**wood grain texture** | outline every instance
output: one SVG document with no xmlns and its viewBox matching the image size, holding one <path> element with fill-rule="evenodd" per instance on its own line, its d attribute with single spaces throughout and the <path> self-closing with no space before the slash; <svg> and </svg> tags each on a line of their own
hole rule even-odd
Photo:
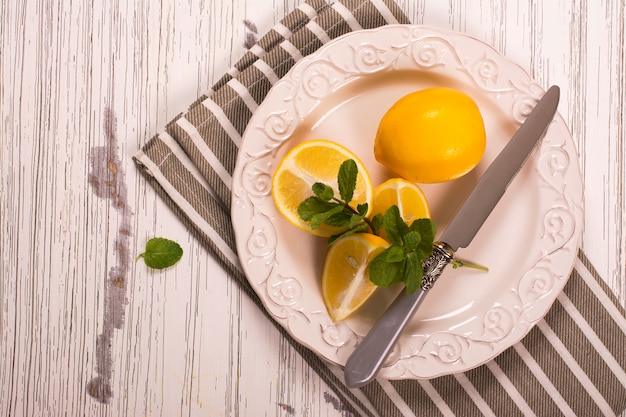
<svg viewBox="0 0 626 417">
<path fill-rule="evenodd" d="M 281 416 L 344 416 L 332 393 L 189 233 L 133 167 L 131 156 L 154 134 L 204 92 L 244 53 L 246 40 L 255 35 L 247 21 L 261 34 L 302 1 L 294 0 L 134 1 L 57 2 L 54 6 L 33 0 L 17 0 L 0 5 L 1 62 L 0 217 L 2 239 L 0 249 L 0 416 L 140 416 L 144 415 Z M 586 215 L 582 246 L 594 265 L 626 305 L 625 162 L 626 41 L 623 0 L 523 1 L 451 0 L 447 2 L 398 0 L 413 22 L 462 31 L 487 43 L 528 71 L 541 85 L 560 84 L 563 94 L 559 109 L 577 143 L 585 186 Z M 110 351 L 110 399 L 106 405 L 89 396 L 87 383 L 97 375 L 97 337 L 105 331 L 107 312 L 107 276 L 121 259 L 115 243 L 125 215 L 109 199 L 101 198 L 90 184 L 90 154 L 109 143 L 104 119 L 107 110 L 117 119 L 114 127 L 130 212 L 129 257 L 140 253 L 148 237 L 163 236 L 180 242 L 186 254 L 176 267 L 160 272 L 148 270 L 142 263 L 131 263 L 126 272 L 123 323 L 112 332 Z"/>
</svg>

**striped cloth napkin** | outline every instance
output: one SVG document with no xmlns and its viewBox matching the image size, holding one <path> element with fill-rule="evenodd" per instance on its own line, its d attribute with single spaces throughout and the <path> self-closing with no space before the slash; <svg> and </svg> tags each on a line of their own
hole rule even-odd
<svg viewBox="0 0 626 417">
<path fill-rule="evenodd" d="M 547 315 L 525 338 L 488 363 L 470 371 L 428 380 L 408 380 L 390 381 L 379 379 L 359 389 L 351 390 L 344 385 L 341 369 L 324 361 L 292 339 L 280 325 L 276 326 L 355 415 L 376 416 L 498 415 L 579 416 L 620 415 L 626 408 L 626 322 L 624 310 L 582 253 L 579 253 L 571 278 Z M 147 179 L 245 291 L 265 311 L 242 271 L 237 256 L 229 209 L 231 180 L 242 135 L 255 109 L 264 99 L 272 85 L 285 75 L 298 59 L 315 51 L 329 40 L 354 30 L 372 28 L 391 23 L 409 23 L 401 9 L 391 0 L 340 0 L 332 4 L 322 0 L 307 0 L 260 39 L 230 71 L 207 93 L 190 106 L 189 110 L 172 121 L 134 156 L 134 160 Z"/>
</svg>

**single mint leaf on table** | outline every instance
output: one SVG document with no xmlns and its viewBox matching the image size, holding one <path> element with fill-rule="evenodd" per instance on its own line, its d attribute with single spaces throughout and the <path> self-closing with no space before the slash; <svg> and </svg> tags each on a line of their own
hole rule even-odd
<svg viewBox="0 0 626 417">
<path fill-rule="evenodd" d="M 145 252 L 137 256 L 136 260 L 143 258 L 147 266 L 154 269 L 163 269 L 174 265 L 180 260 L 183 254 L 183 251 L 181 247 L 177 242 L 164 238 L 151 238 L 146 244 Z"/>
</svg>

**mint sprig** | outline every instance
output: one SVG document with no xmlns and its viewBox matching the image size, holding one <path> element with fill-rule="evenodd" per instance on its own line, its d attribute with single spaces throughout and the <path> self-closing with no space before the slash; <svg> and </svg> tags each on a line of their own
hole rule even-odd
<svg viewBox="0 0 626 417">
<path fill-rule="evenodd" d="M 379 236 L 383 230 L 390 246 L 374 258 L 369 264 L 369 278 L 376 286 L 387 287 L 400 282 L 404 283 L 407 293 L 412 294 L 420 288 L 423 276 L 423 263 L 432 253 L 436 229 L 435 223 L 429 218 L 416 219 L 409 225 L 402 218 L 398 207 L 394 204 L 383 214 L 378 214 L 369 219 L 367 215 L 369 207 L 365 204 L 351 205 L 356 187 L 358 168 L 354 160 L 348 159 L 341 164 L 337 178 L 339 197 L 335 197 L 335 192 L 331 186 L 318 182 L 312 186 L 313 196 L 307 198 L 298 206 L 298 213 L 303 220 L 309 222 L 312 229 L 319 228 L 322 224 L 338 228 L 339 232 L 328 239 L 330 245 L 340 238 L 356 233 L 371 233 Z M 486 267 L 455 259 L 451 263 L 453 268 L 466 267 L 487 271 Z"/>
<path fill-rule="evenodd" d="M 328 184 L 316 183 L 311 187 L 314 195 L 304 200 L 298 208 L 298 213 L 303 220 L 310 223 L 312 230 L 324 225 L 340 228 L 340 232 L 329 238 L 329 245 L 342 237 L 356 233 L 367 232 L 377 235 L 384 231 L 391 245 L 384 251 L 373 259 L 370 265 L 370 280 L 376 285 L 385 287 L 400 282 L 404 282 L 408 294 L 416 291 L 421 284 L 423 274 L 422 263 L 431 253 L 435 234 L 435 224 L 428 218 L 414 220 L 410 226 L 403 220 L 397 206 L 392 206 L 386 213 L 377 215 L 370 219 L 366 216 L 369 208 L 366 203 L 355 206 L 351 205 L 356 187 L 358 168 L 354 160 L 348 159 L 341 164 L 337 178 L 339 197 L 335 197 L 335 191 Z"/>
<path fill-rule="evenodd" d="M 423 274 L 422 262 L 431 254 L 436 230 L 435 223 L 427 218 L 417 219 L 412 222 L 410 226 L 401 218 L 398 207 L 394 204 L 384 213 L 382 227 L 391 245 L 370 262 L 370 280 L 375 284 L 382 287 L 387 287 L 399 282 L 404 282 L 408 294 L 415 292 L 421 285 Z"/>
<path fill-rule="evenodd" d="M 355 206 L 349 205 L 352 201 L 356 187 L 358 168 L 355 160 L 349 159 L 341 164 L 337 177 L 338 181 L 339 197 L 335 197 L 335 191 L 329 185 L 318 182 L 312 185 L 312 190 L 315 195 L 307 198 L 298 206 L 298 213 L 303 220 L 310 223 L 311 228 L 315 230 L 322 224 L 341 229 L 339 233 L 330 237 L 329 242 L 331 244 L 341 237 L 355 233 L 364 232 L 375 229 L 376 225 L 366 217 L 369 208 L 367 203 L 359 204 Z"/>
</svg>

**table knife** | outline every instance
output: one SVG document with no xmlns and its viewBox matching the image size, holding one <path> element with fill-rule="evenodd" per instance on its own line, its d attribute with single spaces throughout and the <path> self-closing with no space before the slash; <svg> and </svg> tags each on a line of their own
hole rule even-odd
<svg viewBox="0 0 626 417">
<path fill-rule="evenodd" d="M 344 371 L 345 384 L 351 388 L 362 386 L 374 379 L 403 330 L 410 321 L 418 308 L 447 265 L 453 260 L 455 252 L 460 248 L 467 247 L 503 195 L 508 186 L 529 157 L 538 142 L 542 139 L 556 112 L 561 92 L 557 86 L 552 86 L 538 102 L 509 142 L 487 169 L 434 246 L 432 254 L 423 263 L 424 274 L 420 288 L 413 294 L 401 293 L 367 334 L 347 360 Z"/>
</svg>

